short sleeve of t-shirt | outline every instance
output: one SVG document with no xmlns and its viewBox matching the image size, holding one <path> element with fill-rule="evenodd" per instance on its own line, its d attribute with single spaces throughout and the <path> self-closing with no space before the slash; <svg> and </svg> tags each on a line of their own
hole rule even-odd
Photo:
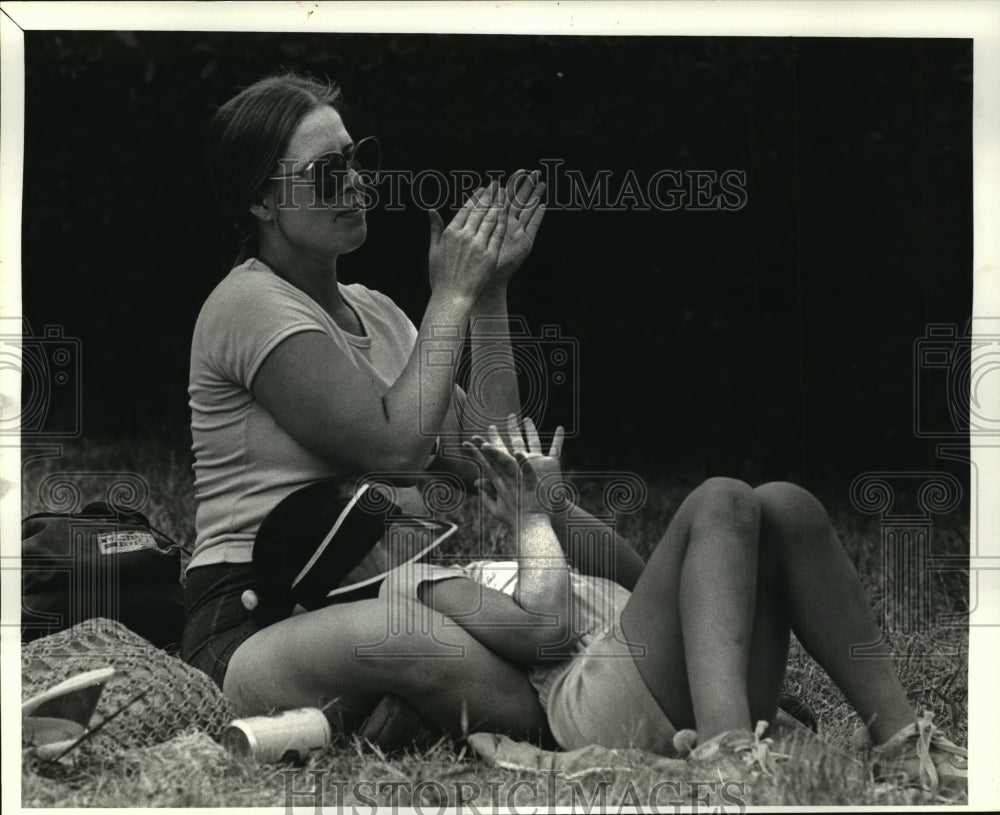
<svg viewBox="0 0 1000 815">
<path fill-rule="evenodd" d="M 221 562 L 248 562 L 255 532 L 269 511 L 294 490 L 322 478 L 350 474 L 291 437 L 255 398 L 251 386 L 265 358 L 286 338 L 305 331 L 323 333 L 341 354 L 364 375 L 378 392 L 385 393 L 402 371 L 412 353 L 417 331 L 403 311 L 389 298 L 360 284 L 340 285 L 341 294 L 365 328 L 362 335 L 347 334 L 317 302 L 253 258 L 230 272 L 208 297 L 197 320 L 192 340 L 189 388 L 196 499 L 196 548 L 189 567 Z"/>
<path fill-rule="evenodd" d="M 301 331 L 315 331 L 328 333 L 316 313 L 316 306 L 303 294 L 272 274 L 249 274 L 228 277 L 207 301 L 198 323 L 206 330 L 196 333 L 196 338 L 204 344 L 204 359 L 217 375 L 250 390 L 254 378 L 267 354 L 286 338 Z"/>
</svg>

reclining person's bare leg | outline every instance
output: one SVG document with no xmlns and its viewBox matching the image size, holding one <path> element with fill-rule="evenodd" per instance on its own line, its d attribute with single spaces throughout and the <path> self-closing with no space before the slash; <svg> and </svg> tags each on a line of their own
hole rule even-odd
<svg viewBox="0 0 1000 815">
<path fill-rule="evenodd" d="M 747 688 L 747 678 L 757 585 L 759 503 L 750 486 L 732 479 L 717 478 L 706 481 L 685 499 L 641 574 L 622 615 L 622 630 L 630 642 L 645 647 L 645 657 L 635 657 L 637 668 L 660 707 L 676 728 L 698 728 L 700 741 L 732 729 L 749 729 L 751 725 Z"/>
</svg>

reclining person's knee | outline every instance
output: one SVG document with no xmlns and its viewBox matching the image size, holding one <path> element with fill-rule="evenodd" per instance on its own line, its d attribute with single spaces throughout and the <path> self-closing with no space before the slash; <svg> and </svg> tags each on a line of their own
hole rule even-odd
<svg viewBox="0 0 1000 815">
<path fill-rule="evenodd" d="M 727 529 L 755 540 L 759 528 L 761 508 L 759 498 L 748 484 L 740 480 L 726 477 L 714 477 L 706 480 L 693 493 L 697 503 L 693 525 Z"/>
<path fill-rule="evenodd" d="M 791 482 L 768 482 L 753 490 L 759 499 L 766 523 L 770 526 L 779 526 L 785 531 L 794 532 L 796 536 L 808 539 L 816 539 L 823 536 L 830 528 L 829 516 L 820 501 L 809 491 Z"/>
</svg>

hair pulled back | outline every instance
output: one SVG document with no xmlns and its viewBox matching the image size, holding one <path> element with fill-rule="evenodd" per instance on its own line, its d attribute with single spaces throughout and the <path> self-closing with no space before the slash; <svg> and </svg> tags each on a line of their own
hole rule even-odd
<svg viewBox="0 0 1000 815">
<path fill-rule="evenodd" d="M 316 108 L 328 105 L 344 116 L 345 108 L 340 88 L 330 80 L 323 81 L 291 72 L 266 77 L 245 88 L 218 109 L 209 123 L 206 155 L 209 180 L 222 210 L 236 222 L 242 233 L 240 261 L 248 255 L 256 238 L 255 220 L 249 210 L 269 176 L 273 174 L 301 120 Z"/>
</svg>

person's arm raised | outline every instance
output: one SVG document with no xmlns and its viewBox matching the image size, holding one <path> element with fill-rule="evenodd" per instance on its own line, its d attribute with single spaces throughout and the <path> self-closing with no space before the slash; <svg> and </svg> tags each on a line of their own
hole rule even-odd
<svg viewBox="0 0 1000 815">
<path fill-rule="evenodd" d="M 644 567 L 644 561 L 631 547 L 626 539 L 610 526 L 599 520 L 567 498 L 556 511 L 551 505 L 547 507 L 550 524 L 571 566 L 581 573 L 610 580 L 632 591 Z M 533 455 L 530 460 L 537 479 L 546 481 L 542 489 L 554 498 L 556 491 L 552 489 L 562 477 L 561 458 L 564 435 L 561 426 L 555 432 L 548 455 Z M 530 417 L 522 422 L 527 449 L 541 454 L 542 446 L 538 434 Z M 511 438 L 515 444 L 521 443 L 520 430 L 509 420 Z M 578 530 L 586 530 L 583 534 L 571 534 L 574 527 Z M 567 522 L 570 515 L 574 524 Z"/>
<path fill-rule="evenodd" d="M 429 260 L 432 293 L 419 330 L 415 348 L 398 379 L 382 396 L 368 377 L 353 364 L 328 337 L 318 332 L 297 333 L 282 341 L 263 361 L 251 386 L 255 397 L 290 436 L 325 459 L 352 470 L 421 470 L 451 402 L 455 370 L 472 305 L 496 274 L 497 260 L 506 229 L 505 206 L 495 184 L 486 191 L 478 191 L 445 228 L 439 215 L 431 210 L 431 241 Z M 434 354 L 435 365 L 421 365 L 421 355 Z"/>
<path fill-rule="evenodd" d="M 477 467 L 459 445 L 476 434 L 484 435 L 491 419 L 520 413 L 521 407 L 515 361 L 511 346 L 510 329 L 507 301 L 507 285 L 530 253 L 545 212 L 541 198 L 546 185 L 539 181 L 539 173 L 518 170 L 507 183 L 508 202 L 506 231 L 499 252 L 496 275 L 480 294 L 471 310 L 469 334 L 471 341 L 471 372 L 469 378 L 470 394 L 455 384 L 452 405 L 443 424 L 441 450 L 431 466 L 458 475 L 469 489 L 479 475 Z"/>
<path fill-rule="evenodd" d="M 581 573 L 610 580 L 629 590 L 633 590 L 646 564 L 624 537 L 613 528 L 595 518 L 585 510 L 567 500 L 566 505 L 559 511 L 548 514 L 551 525 L 571 565 Z M 573 535 L 567 517 L 572 514 L 575 528 L 586 531 Z"/>
<path fill-rule="evenodd" d="M 525 443 L 520 425 L 512 417 L 507 428 L 510 440 L 509 450 L 495 426 L 488 427 L 488 442 L 480 437 L 465 446 L 482 468 L 485 478 L 493 487 L 495 498 L 483 492 L 482 499 L 489 512 L 507 525 L 517 542 L 518 582 L 514 597 L 516 603 L 530 613 L 550 616 L 553 622 L 540 626 L 532 632 L 533 644 L 540 648 L 558 646 L 562 649 L 573 645 L 569 564 L 546 512 L 539 502 L 537 491 L 539 480 L 545 472 L 558 471 L 558 459 L 543 454 L 531 419 L 523 422 L 529 441 Z"/>
<path fill-rule="evenodd" d="M 470 440 L 473 434 L 486 434 L 490 416 L 495 420 L 513 414 L 520 414 L 521 406 L 515 363 L 511 344 L 507 297 L 508 283 L 529 255 L 545 213 L 545 206 L 540 199 L 546 187 L 536 171 L 531 174 L 519 169 L 508 182 L 509 202 L 506 231 L 499 255 L 496 278 L 481 293 L 473 307 L 470 321 L 471 361 L 470 392 L 464 396 L 472 402 L 471 409 L 458 412 L 465 440 Z"/>
</svg>

